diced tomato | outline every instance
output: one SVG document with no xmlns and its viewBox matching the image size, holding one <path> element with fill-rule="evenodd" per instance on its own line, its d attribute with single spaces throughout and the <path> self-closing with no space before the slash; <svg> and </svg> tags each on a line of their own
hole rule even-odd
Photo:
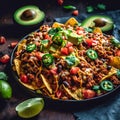
<svg viewBox="0 0 120 120">
<path fill-rule="evenodd" d="M 0 44 L 4 44 L 6 42 L 6 38 L 4 36 L 0 36 Z"/>
<path fill-rule="evenodd" d="M 83 27 L 79 27 L 79 25 L 76 29 L 76 31 L 79 30 L 84 31 L 84 28 Z"/>
<path fill-rule="evenodd" d="M 91 46 L 93 42 L 93 39 L 86 39 L 85 41 L 89 47 L 90 46 Z"/>
<path fill-rule="evenodd" d="M 120 56 L 120 50 L 117 50 L 116 52 L 116 56 Z"/>
<path fill-rule="evenodd" d="M 68 48 L 69 53 L 72 53 L 74 50 L 75 49 L 71 46 L 69 47 Z"/>
<path fill-rule="evenodd" d="M 65 0 L 57 0 L 57 3 L 60 5 L 62 5 L 64 1 Z"/>
<path fill-rule="evenodd" d="M 23 74 L 20 75 L 20 80 L 24 83 L 28 83 L 28 79 L 27 75 Z"/>
<path fill-rule="evenodd" d="M 61 98 L 62 94 L 62 91 L 58 90 L 57 91 L 55 94 L 57 98 Z"/>
<path fill-rule="evenodd" d="M 80 69 L 79 67 L 72 67 L 70 70 L 70 74 L 77 74 Z"/>
<path fill-rule="evenodd" d="M 57 67 L 53 68 L 49 71 L 54 75 L 58 74 L 57 73 Z"/>
<path fill-rule="evenodd" d="M 84 31 L 82 30 L 78 30 L 75 32 L 79 35 L 83 34 Z"/>
<path fill-rule="evenodd" d="M 15 42 L 11 42 L 9 46 L 10 48 L 14 48 L 18 43 L 18 41 L 13 41 Z"/>
<path fill-rule="evenodd" d="M 48 41 L 50 37 L 47 33 L 45 36 L 44 34 L 44 39 L 48 39 Z"/>
<path fill-rule="evenodd" d="M 89 98 L 93 98 L 96 94 L 95 91 L 88 89 L 84 90 L 83 91 L 83 97 L 87 99 Z"/>
<path fill-rule="evenodd" d="M 78 16 L 79 12 L 78 10 L 74 10 L 72 13 L 72 15 L 77 16 Z"/>
<path fill-rule="evenodd" d="M 73 43 L 69 42 L 67 42 L 66 46 L 67 48 L 73 46 Z"/>
<path fill-rule="evenodd" d="M 44 54 L 40 52 L 35 52 L 35 56 L 36 56 L 38 60 L 42 60 L 42 57 Z"/>
<path fill-rule="evenodd" d="M 11 57 L 7 54 L 6 54 L 0 58 L 0 61 L 1 63 L 5 63 L 9 62 L 10 58 Z"/>
<path fill-rule="evenodd" d="M 61 48 L 61 53 L 65 55 L 68 55 L 69 53 L 68 48 L 64 47 L 65 48 Z"/>
<path fill-rule="evenodd" d="M 40 46 L 40 42 L 37 41 L 35 42 L 36 46 Z"/>
</svg>

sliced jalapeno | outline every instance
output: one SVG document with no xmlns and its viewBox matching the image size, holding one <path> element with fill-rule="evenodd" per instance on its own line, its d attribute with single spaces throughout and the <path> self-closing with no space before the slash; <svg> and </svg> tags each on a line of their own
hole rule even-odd
<svg viewBox="0 0 120 120">
<path fill-rule="evenodd" d="M 88 49 L 86 55 L 87 53 L 87 55 L 90 59 L 95 60 L 98 58 L 98 55 L 96 51 L 91 49 Z"/>
<path fill-rule="evenodd" d="M 62 36 L 60 33 L 56 33 L 53 37 L 52 39 L 55 44 L 60 45 L 61 45 L 63 41 Z"/>
<path fill-rule="evenodd" d="M 37 44 L 28 44 L 26 48 L 26 49 L 28 52 L 32 52 L 34 49 L 35 51 L 36 45 Z"/>
<path fill-rule="evenodd" d="M 114 86 L 113 88 L 113 83 L 112 82 L 108 80 L 105 80 L 101 82 L 100 85 L 102 89 L 106 91 L 110 91 L 113 90 Z"/>
<path fill-rule="evenodd" d="M 43 65 L 47 67 L 51 65 L 53 62 L 54 57 L 50 54 L 46 54 L 42 56 L 42 61 Z"/>
</svg>

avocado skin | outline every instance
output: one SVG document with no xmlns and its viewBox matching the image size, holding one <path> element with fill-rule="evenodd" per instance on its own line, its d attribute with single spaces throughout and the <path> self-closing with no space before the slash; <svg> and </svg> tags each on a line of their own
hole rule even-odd
<svg viewBox="0 0 120 120">
<path fill-rule="evenodd" d="M 104 15 L 93 15 L 91 16 L 90 16 L 84 20 L 83 21 L 81 24 L 82 27 L 87 28 L 87 27 L 91 27 L 91 25 L 92 24 L 94 24 L 94 20 L 99 19 L 104 19 L 106 21 L 106 25 L 102 27 L 100 27 L 103 32 L 107 32 L 113 29 L 114 25 L 114 23 L 112 19 L 108 16 Z M 96 27 L 94 26 L 92 26 L 92 27 Z"/>
<path fill-rule="evenodd" d="M 28 27 L 29 26 L 35 26 L 38 25 L 36 26 L 40 25 L 42 25 L 40 24 L 44 21 L 45 15 L 46 14 L 37 7 L 38 6 L 32 5 L 26 5 L 28 6 L 24 6 L 19 8 L 15 11 L 13 16 L 13 20 L 16 25 Z M 34 19 L 30 20 L 22 20 L 21 18 L 21 14 L 26 10 L 28 9 L 31 9 L 35 11 L 37 15 L 36 16 Z"/>
</svg>

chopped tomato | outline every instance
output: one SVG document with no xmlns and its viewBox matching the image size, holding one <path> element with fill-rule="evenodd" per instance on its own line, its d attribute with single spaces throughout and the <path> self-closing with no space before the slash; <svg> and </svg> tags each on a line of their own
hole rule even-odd
<svg viewBox="0 0 120 120">
<path fill-rule="evenodd" d="M 4 36 L 0 36 L 0 44 L 4 44 L 6 42 L 6 38 Z"/>
<path fill-rule="evenodd" d="M 120 50 L 117 50 L 116 52 L 116 56 L 120 56 Z"/>
<path fill-rule="evenodd" d="M 21 74 L 20 79 L 23 83 L 28 83 L 28 79 L 27 75 L 23 74 Z"/>
<path fill-rule="evenodd" d="M 72 15 L 77 16 L 78 16 L 79 12 L 78 10 L 74 10 L 72 13 Z"/>
<path fill-rule="evenodd" d="M 73 46 L 73 43 L 69 42 L 67 42 L 66 46 L 67 48 Z"/>
<path fill-rule="evenodd" d="M 86 39 L 85 41 L 89 47 L 90 46 L 91 46 L 93 42 L 93 39 Z"/>
<path fill-rule="evenodd" d="M 84 28 L 83 27 L 79 27 L 79 26 L 75 29 L 78 30 L 84 31 Z"/>
<path fill-rule="evenodd" d="M 10 58 L 11 57 L 7 54 L 6 54 L 0 58 L 0 61 L 1 63 L 5 63 L 9 62 Z"/>
<path fill-rule="evenodd" d="M 49 71 L 54 75 L 58 74 L 57 73 L 57 67 L 53 68 Z"/>
<path fill-rule="evenodd" d="M 42 57 L 44 54 L 40 52 L 35 52 L 35 56 L 36 56 L 38 60 L 42 60 Z"/>
<path fill-rule="evenodd" d="M 48 39 L 48 41 L 50 37 L 47 33 L 45 36 L 44 34 L 44 39 Z"/>
<path fill-rule="evenodd" d="M 60 5 L 62 5 L 64 1 L 65 0 L 57 0 L 57 3 Z"/>
<path fill-rule="evenodd" d="M 78 30 L 75 32 L 79 35 L 83 34 L 84 31 L 82 30 Z"/>
<path fill-rule="evenodd" d="M 83 91 L 83 97 L 87 99 L 92 98 L 94 97 L 96 93 L 95 92 L 95 91 L 88 89 L 84 90 Z"/>
<path fill-rule="evenodd" d="M 70 74 L 77 74 L 80 69 L 79 67 L 72 67 L 70 70 Z"/>
<path fill-rule="evenodd" d="M 9 46 L 10 48 L 14 48 L 18 43 L 18 41 L 13 41 L 15 42 L 11 42 Z"/>
<path fill-rule="evenodd" d="M 68 55 L 69 53 L 68 48 L 64 47 L 65 48 L 61 48 L 61 53 L 65 55 Z"/>
<path fill-rule="evenodd" d="M 58 90 L 57 91 L 55 94 L 57 98 L 61 98 L 62 94 L 62 91 Z"/>
<path fill-rule="evenodd" d="M 74 50 L 75 49 L 71 46 L 69 47 L 68 48 L 69 53 L 72 53 Z"/>
</svg>

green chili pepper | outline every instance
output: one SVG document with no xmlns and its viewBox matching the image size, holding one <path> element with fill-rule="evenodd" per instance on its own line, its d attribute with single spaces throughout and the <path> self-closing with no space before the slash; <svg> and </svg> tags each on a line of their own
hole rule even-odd
<svg viewBox="0 0 120 120">
<path fill-rule="evenodd" d="M 29 52 L 33 52 L 31 51 L 35 50 L 36 46 L 36 44 L 33 44 L 31 43 L 27 45 L 26 50 Z"/>
<path fill-rule="evenodd" d="M 76 9 L 76 7 L 71 5 L 67 5 L 62 7 L 65 9 L 74 10 Z"/>
<path fill-rule="evenodd" d="M 102 89 L 106 91 L 110 91 L 113 90 L 113 83 L 112 82 L 108 80 L 105 80 L 101 82 L 100 85 Z"/>
<path fill-rule="evenodd" d="M 54 35 L 58 32 L 63 30 L 62 29 L 61 27 L 56 27 L 58 28 L 51 28 L 48 32 L 48 34 L 53 35 Z"/>
<path fill-rule="evenodd" d="M 97 7 L 98 8 L 101 10 L 105 10 L 106 9 L 106 5 L 102 4 L 98 4 Z"/>
<path fill-rule="evenodd" d="M 51 65 L 53 62 L 54 57 L 50 54 L 46 54 L 42 56 L 42 61 L 43 65 L 47 67 Z"/>
<path fill-rule="evenodd" d="M 91 49 L 88 49 L 86 55 L 87 53 L 87 55 L 90 59 L 95 60 L 98 58 L 98 55 L 96 51 Z"/>
<path fill-rule="evenodd" d="M 95 85 L 91 88 L 95 91 L 97 91 L 101 88 L 100 87 L 99 85 Z"/>
<path fill-rule="evenodd" d="M 118 68 L 116 75 L 117 73 L 117 77 L 120 78 L 120 70 Z"/>
<path fill-rule="evenodd" d="M 111 40 L 111 43 L 115 46 L 119 48 L 120 48 L 120 41 L 117 39 L 113 37 Z"/>
<path fill-rule="evenodd" d="M 61 45 L 63 41 L 62 36 L 60 33 L 56 33 L 53 37 L 53 39 L 52 37 L 53 43 L 54 43 L 58 45 Z"/>
<path fill-rule="evenodd" d="M 0 80 L 7 80 L 8 79 L 8 75 L 7 77 L 6 73 L 2 72 L 0 72 Z"/>
<path fill-rule="evenodd" d="M 87 6 L 87 8 L 86 8 L 88 13 L 95 11 L 93 10 L 95 9 L 91 6 Z"/>
</svg>

